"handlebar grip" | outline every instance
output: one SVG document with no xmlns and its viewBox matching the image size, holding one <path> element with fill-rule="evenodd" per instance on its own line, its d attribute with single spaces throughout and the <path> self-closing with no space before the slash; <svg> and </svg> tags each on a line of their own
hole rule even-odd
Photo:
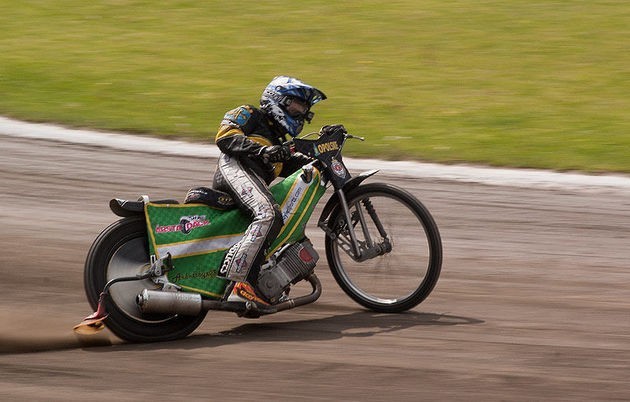
<svg viewBox="0 0 630 402">
<path fill-rule="evenodd" d="M 346 138 L 353 139 L 357 139 L 361 141 L 365 141 L 365 137 L 355 136 L 351 134 L 347 133 L 346 134 Z"/>
</svg>

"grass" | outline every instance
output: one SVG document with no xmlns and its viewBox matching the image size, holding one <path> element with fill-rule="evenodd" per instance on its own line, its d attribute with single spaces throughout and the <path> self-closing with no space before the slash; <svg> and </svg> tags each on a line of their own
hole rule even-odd
<svg viewBox="0 0 630 402">
<path fill-rule="evenodd" d="M 369 141 L 348 145 L 351 155 L 392 159 L 411 159 L 449 163 L 467 162 L 490 165 L 598 172 L 630 172 L 630 9 L 625 1 L 600 1 L 482 0 L 478 2 L 421 0 L 331 2 L 326 0 L 286 2 L 176 1 L 0 1 L 0 114 L 26 120 L 56 122 L 71 126 L 188 138 L 211 142 L 224 112 L 242 103 L 256 103 L 264 86 L 275 74 L 295 75 L 327 92 L 329 99 L 315 107 L 315 122 L 308 130 L 337 121 Z"/>
</svg>

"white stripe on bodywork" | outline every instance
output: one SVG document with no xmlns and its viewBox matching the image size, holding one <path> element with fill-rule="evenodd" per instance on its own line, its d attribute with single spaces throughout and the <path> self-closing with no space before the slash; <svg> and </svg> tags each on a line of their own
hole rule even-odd
<svg viewBox="0 0 630 402">
<path fill-rule="evenodd" d="M 159 246 L 157 249 L 158 256 L 164 256 L 168 253 L 170 253 L 174 259 L 188 256 L 215 252 L 226 249 L 241 240 L 243 233 L 231 236 L 227 236 L 195 241 L 182 243 L 175 243 Z"/>
<path fill-rule="evenodd" d="M 302 200 L 307 192 L 308 188 L 310 187 L 310 183 L 306 183 L 300 178 L 298 178 L 290 190 L 281 207 L 281 213 L 285 224 L 292 218 L 295 213 L 297 208 L 301 205 Z"/>
</svg>

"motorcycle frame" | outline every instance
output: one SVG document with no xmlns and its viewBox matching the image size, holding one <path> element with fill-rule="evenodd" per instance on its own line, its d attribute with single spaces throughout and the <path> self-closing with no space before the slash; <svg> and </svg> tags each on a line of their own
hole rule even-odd
<svg viewBox="0 0 630 402">
<path fill-rule="evenodd" d="M 374 244 L 367 230 L 367 221 L 362 211 L 358 207 L 356 224 L 360 223 L 367 248 L 362 251 L 360 243 L 355 231 L 352 215 L 346 197 L 365 180 L 375 174 L 378 170 L 364 172 L 355 177 L 351 176 L 341 158 L 341 153 L 346 140 L 350 138 L 364 139 L 345 133 L 336 133 L 329 135 L 320 135 L 316 141 L 307 140 L 303 137 L 292 140 L 290 145 L 299 151 L 315 159 L 310 165 L 315 166 L 322 173 L 320 185 L 326 187 L 331 182 L 335 191 L 326 203 L 316 225 L 323 230 L 328 237 L 334 240 L 339 238 L 332 226 L 341 212 L 345 220 L 350 241 L 350 249 L 344 249 L 355 261 L 362 261 L 392 251 L 387 235 L 368 199 L 362 200 L 372 220 L 385 241 L 380 244 Z M 261 309 L 251 302 L 246 302 L 244 306 L 221 300 L 202 299 L 198 293 L 198 298 L 186 298 L 186 303 L 178 308 L 174 303 L 180 298 L 176 297 L 167 297 L 157 313 L 180 313 L 194 311 L 220 310 L 236 312 L 240 316 L 257 317 L 311 303 L 318 299 L 322 290 L 320 281 L 313 272 L 305 280 L 311 284 L 312 292 L 308 295 L 290 299 L 273 306 Z M 105 309 L 105 300 L 109 295 L 109 287 L 118 282 L 151 279 L 157 284 L 170 285 L 168 279 L 165 275 L 172 267 L 170 253 L 168 255 L 154 262 L 148 270 L 133 277 L 122 277 L 111 280 L 106 284 L 99 298 L 97 311 L 75 327 L 75 331 L 80 332 L 84 331 L 93 332 L 103 328 L 103 323 L 108 315 Z M 116 199 L 110 201 L 110 208 L 117 216 L 128 217 L 145 214 L 145 207 L 149 200 L 146 196 L 137 202 L 132 202 Z M 163 295 L 168 294 L 177 295 L 179 286 L 167 286 L 158 294 Z M 141 307 L 141 295 L 149 295 L 150 290 L 146 289 L 142 294 L 137 296 L 137 304 Z M 172 199 L 154 202 L 159 204 L 178 203 Z M 302 172 L 306 182 L 309 175 L 308 165 Z"/>
<path fill-rule="evenodd" d="M 379 171 L 373 170 L 364 172 L 355 177 L 351 176 L 342 160 L 341 153 L 347 139 L 358 139 L 363 141 L 363 137 L 358 137 L 345 133 L 337 133 L 328 136 L 322 135 L 315 141 L 309 141 L 304 138 L 295 138 L 291 143 L 301 152 L 317 159 L 312 163 L 317 164 L 324 177 L 331 183 L 335 190 L 334 194 L 328 201 L 319 217 L 317 226 L 323 230 L 327 236 L 334 240 L 338 238 L 331 225 L 330 218 L 337 215 L 336 210 L 340 208 L 348 227 L 348 231 L 350 238 L 350 251 L 349 255 L 356 261 L 364 261 L 382 253 L 378 252 L 362 252 L 354 227 L 351 223 L 353 219 L 345 196 L 357 187 L 365 180 Z M 367 230 L 367 225 L 365 217 L 360 209 L 358 209 L 358 217 L 367 245 L 367 251 L 374 250 L 372 241 Z M 383 238 L 387 238 L 387 234 L 372 208 L 370 215 Z M 336 152 L 318 152 L 323 148 L 336 148 L 330 145 L 321 147 L 322 144 L 337 144 Z M 339 165 L 343 166 L 342 170 Z"/>
</svg>

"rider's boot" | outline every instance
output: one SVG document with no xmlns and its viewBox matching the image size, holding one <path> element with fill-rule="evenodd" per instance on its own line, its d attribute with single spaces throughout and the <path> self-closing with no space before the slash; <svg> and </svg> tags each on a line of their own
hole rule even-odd
<svg viewBox="0 0 630 402">
<path fill-rule="evenodd" d="M 247 282 L 243 281 L 236 281 L 232 279 L 233 282 L 226 288 L 226 294 L 223 299 L 229 302 L 252 302 L 261 307 L 269 306 L 271 304 L 268 301 L 258 295 L 254 286 Z M 229 267 L 233 258 L 236 253 L 237 246 L 235 245 L 230 248 L 226 254 L 218 272 L 217 276 L 230 280 L 229 275 Z M 254 269 L 253 272 L 258 273 L 260 269 Z"/>
<path fill-rule="evenodd" d="M 259 306 L 268 306 L 271 304 L 257 294 L 254 287 L 246 282 L 236 282 L 230 294 L 227 299 L 228 302 L 245 302 L 249 301 L 254 303 Z"/>
</svg>

